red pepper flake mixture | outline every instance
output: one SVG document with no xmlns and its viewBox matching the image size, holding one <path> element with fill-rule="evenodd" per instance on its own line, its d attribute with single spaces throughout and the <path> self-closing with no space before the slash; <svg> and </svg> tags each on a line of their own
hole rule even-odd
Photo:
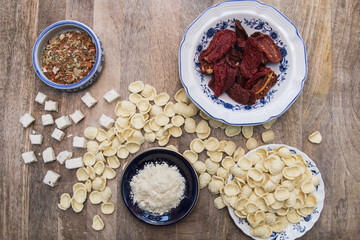
<svg viewBox="0 0 360 240">
<path fill-rule="evenodd" d="M 240 20 L 235 20 L 235 32 L 227 29 L 218 31 L 214 36 L 207 49 L 205 49 L 199 54 L 200 69 L 203 74 L 213 74 L 212 78 L 208 86 L 214 91 L 214 95 L 218 97 L 225 92 L 235 101 L 241 104 L 251 105 L 255 103 L 257 99 L 262 98 L 277 81 L 277 77 L 273 70 L 265 66 L 269 62 L 273 63 L 280 62 L 282 58 L 279 47 L 275 43 L 268 35 L 264 35 L 260 32 L 256 32 L 249 36 L 241 25 Z"/>
<path fill-rule="evenodd" d="M 96 48 L 90 36 L 85 32 L 69 31 L 57 35 L 49 40 L 42 54 L 42 69 L 46 77 L 54 83 L 63 84 L 72 84 L 78 82 L 84 78 L 89 74 L 95 63 L 96 55 Z"/>
</svg>

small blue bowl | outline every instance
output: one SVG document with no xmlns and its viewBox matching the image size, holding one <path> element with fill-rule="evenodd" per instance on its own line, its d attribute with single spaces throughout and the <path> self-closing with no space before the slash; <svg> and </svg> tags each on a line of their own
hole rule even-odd
<svg viewBox="0 0 360 240">
<path fill-rule="evenodd" d="M 86 25 L 82 23 L 76 21 L 68 20 L 56 22 L 45 29 L 39 36 L 36 40 L 33 48 L 32 57 L 33 66 L 38 77 L 46 84 L 54 88 L 65 91 L 72 92 L 81 90 L 85 88 L 94 82 L 100 74 L 103 67 L 104 61 L 104 51 L 103 46 L 100 40 L 92 30 Z M 58 84 L 51 81 L 46 77 L 42 70 L 41 56 L 46 44 L 51 38 L 60 33 L 69 31 L 83 31 L 87 32 L 92 39 L 95 44 L 96 48 L 96 58 L 95 63 L 92 69 L 89 74 L 85 78 L 80 81 L 76 83 L 65 85 L 67 84 Z"/>
<path fill-rule="evenodd" d="M 186 158 L 176 151 L 164 148 L 154 148 L 152 149 L 146 150 L 133 158 L 126 167 L 123 172 L 121 182 L 121 192 L 124 203 L 131 213 L 138 219 L 148 224 L 156 226 L 166 226 L 180 221 L 190 213 L 196 204 L 199 194 L 199 183 L 197 175 L 192 165 Z M 180 174 L 186 179 L 184 197 L 177 207 L 162 215 L 156 214 L 140 209 L 137 204 L 134 204 L 131 195 L 131 189 L 130 182 L 133 176 L 137 174 L 138 171 L 144 168 L 145 164 L 152 163 L 157 162 L 164 162 L 171 166 L 176 166 L 179 170 Z"/>
</svg>

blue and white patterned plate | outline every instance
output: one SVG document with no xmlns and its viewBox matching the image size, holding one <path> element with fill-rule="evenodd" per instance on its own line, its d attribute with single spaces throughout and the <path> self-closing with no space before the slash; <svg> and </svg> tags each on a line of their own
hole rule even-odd
<svg viewBox="0 0 360 240">
<path fill-rule="evenodd" d="M 307 66 L 305 45 L 294 24 L 284 15 L 272 6 L 253 0 L 226 1 L 209 8 L 198 17 L 190 26 L 187 30 L 181 43 L 179 53 L 179 69 L 181 81 L 188 95 L 196 105 L 214 119 L 233 125 L 257 125 L 268 121 L 283 114 L 298 97 L 303 87 L 307 72 Z M 271 88 L 264 98 L 258 99 L 254 105 L 248 106 L 239 104 L 234 101 L 225 93 L 218 98 L 214 96 L 213 92 L 208 86 L 211 76 L 203 75 L 199 68 L 198 57 L 201 51 L 207 47 L 215 33 L 219 30 L 226 29 L 230 29 L 234 30 L 234 25 L 235 19 L 239 19 L 249 35 L 256 31 L 260 31 L 264 34 L 268 34 L 279 46 L 283 59 L 280 63 L 272 64 L 268 64 L 275 72 L 278 77 L 278 81 L 276 85 Z"/>
<path fill-rule="evenodd" d="M 296 239 L 302 236 L 311 229 L 319 218 L 324 205 L 325 193 L 325 189 L 323 180 L 321 176 L 320 170 L 316 166 L 316 165 L 306 154 L 299 150 L 293 147 L 282 144 L 271 144 L 267 145 L 261 146 L 247 153 L 246 156 L 260 148 L 264 148 L 270 151 L 278 147 L 283 146 L 288 147 L 293 154 L 300 154 L 307 163 L 309 168 L 313 174 L 317 175 L 321 179 L 316 189 L 313 193 L 317 199 L 317 203 L 313 213 L 306 217 L 302 217 L 300 222 L 295 224 L 291 224 L 286 228 L 282 232 L 278 233 L 273 232 L 267 240 L 289 240 Z M 259 238 L 254 238 L 250 233 L 250 226 L 246 219 L 242 219 L 235 215 L 233 207 L 228 207 L 229 213 L 232 218 L 237 226 L 246 234 L 254 239 L 263 240 Z M 228 180 L 228 184 L 232 179 L 233 177 L 231 173 Z"/>
</svg>

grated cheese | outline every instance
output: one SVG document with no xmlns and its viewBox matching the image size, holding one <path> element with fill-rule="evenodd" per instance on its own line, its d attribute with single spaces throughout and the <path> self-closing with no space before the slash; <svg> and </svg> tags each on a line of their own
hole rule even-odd
<svg viewBox="0 0 360 240">
<path fill-rule="evenodd" d="M 130 183 L 131 189 L 131 193 L 134 203 L 137 203 L 140 208 L 147 211 L 161 215 L 178 206 L 184 195 L 185 187 L 185 180 L 176 166 L 170 166 L 166 163 L 149 163 L 133 177 Z"/>
</svg>

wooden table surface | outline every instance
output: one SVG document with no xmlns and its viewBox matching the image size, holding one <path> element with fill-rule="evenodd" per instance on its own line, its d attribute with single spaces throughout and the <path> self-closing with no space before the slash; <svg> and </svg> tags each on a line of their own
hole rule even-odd
<svg viewBox="0 0 360 240">
<path fill-rule="evenodd" d="M 129 94 L 127 87 L 129 83 L 138 80 L 151 84 L 160 92 L 164 91 L 172 95 L 181 87 L 178 70 L 178 51 L 184 32 L 193 20 L 206 9 L 221 1 L 175 0 L 128 0 L 50 1 L 23 0 L 19 1 L 1 1 L 1 26 L 0 107 L 0 207 L 0 239 L 250 239 L 235 226 L 226 210 L 216 210 L 213 205 L 214 197 L 206 189 L 201 191 L 200 198 L 194 211 L 180 223 L 166 227 L 152 227 L 138 221 L 131 215 L 122 202 L 118 187 L 120 183 L 120 168 L 117 178 L 108 182 L 113 191 L 111 202 L 116 203 L 116 212 L 108 216 L 101 215 L 107 225 L 103 231 L 97 232 L 90 228 L 94 214 L 100 214 L 100 207 L 86 202 L 84 210 L 79 214 L 58 209 L 59 196 L 64 192 L 71 192 L 72 186 L 76 181 L 75 170 L 68 170 L 57 162 L 44 164 L 40 155 L 37 163 L 26 165 L 21 158 L 21 153 L 30 150 L 40 153 L 46 147 L 52 146 L 56 152 L 72 149 L 72 137 L 59 142 L 49 137 L 54 127 L 42 127 L 40 117 L 45 113 L 42 106 L 33 101 L 39 90 L 60 103 L 59 112 L 52 115 L 56 118 L 79 109 L 87 116 L 83 121 L 66 129 L 66 134 L 81 135 L 86 126 L 98 126 L 98 120 L 102 113 L 112 115 L 116 103 L 107 104 L 102 97 L 104 93 L 113 88 L 121 94 L 121 99 L 126 99 Z M 319 220 L 302 239 L 354 239 L 360 236 L 360 66 L 360 4 L 358 0 L 315 0 L 263 0 L 285 14 L 297 27 L 306 45 L 308 60 L 308 73 L 304 88 L 300 96 L 286 113 L 280 117 L 272 129 L 276 133 L 275 143 L 284 143 L 301 149 L 314 160 L 322 173 L 326 189 L 326 197 L 323 211 Z M 85 91 L 70 93 L 57 91 L 43 84 L 34 73 L 31 60 L 31 51 L 36 38 L 49 24 L 66 19 L 77 20 L 90 26 L 103 42 L 106 56 L 104 69 L 98 81 Z M 57 187 L 51 188 L 41 182 L 47 170 L 54 170 L 62 176 Z M 79 99 L 87 90 L 100 101 L 94 108 L 88 109 Z M 173 139 L 169 142 L 184 152 L 194 135 L 185 134 L 179 139 Z M 32 113 L 37 122 L 25 130 L 17 120 L 26 112 Z M 42 146 L 31 145 L 28 136 L 33 130 L 46 136 Z M 320 145 L 311 144 L 306 138 L 313 130 L 319 130 L 324 137 Z M 227 140 L 222 130 L 214 130 L 211 135 Z M 263 127 L 255 127 L 254 135 L 259 141 Z M 245 139 L 241 136 L 231 139 L 243 147 Z M 74 150 L 75 156 L 81 156 L 85 151 Z M 143 148 L 153 145 L 145 144 Z"/>
</svg>

